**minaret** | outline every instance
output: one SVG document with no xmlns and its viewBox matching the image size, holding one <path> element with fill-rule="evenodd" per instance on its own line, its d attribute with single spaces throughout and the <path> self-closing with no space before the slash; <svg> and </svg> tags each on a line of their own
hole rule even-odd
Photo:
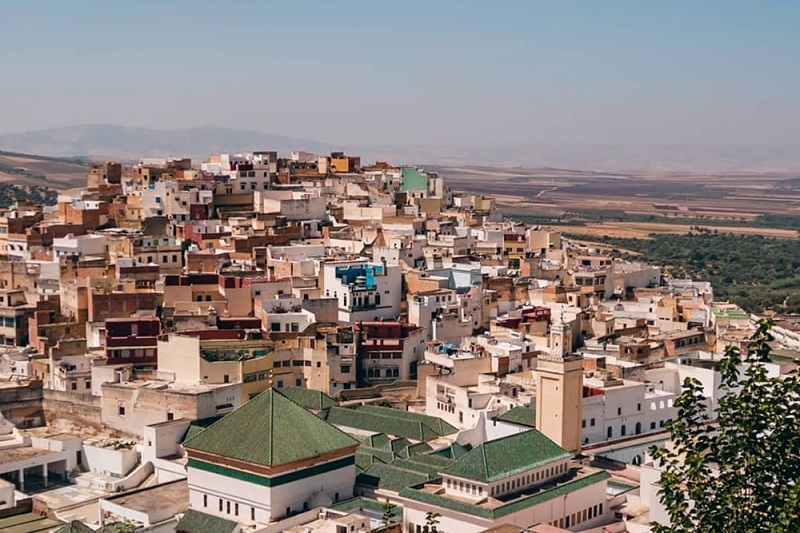
<svg viewBox="0 0 800 533">
<path fill-rule="evenodd" d="M 583 383 L 582 356 L 571 353 L 572 345 L 572 331 L 561 318 L 550 326 L 550 354 L 543 354 L 538 357 L 536 405 L 536 429 L 568 451 L 579 453 L 582 442 L 582 407 Z"/>
</svg>

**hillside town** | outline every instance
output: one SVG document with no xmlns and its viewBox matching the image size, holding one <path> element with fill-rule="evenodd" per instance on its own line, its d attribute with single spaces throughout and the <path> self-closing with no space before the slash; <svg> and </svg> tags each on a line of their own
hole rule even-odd
<svg viewBox="0 0 800 533">
<path fill-rule="evenodd" d="M 464 533 L 649 532 L 653 521 L 669 521 L 658 495 L 661 469 L 648 450 L 670 445 L 666 424 L 677 416 L 675 401 L 687 376 L 700 380 L 710 417 L 721 399 L 718 363 L 728 346 L 746 347 L 759 318 L 716 298 L 710 282 L 671 278 L 659 267 L 620 259 L 596 244 L 572 241 L 554 230 L 504 219 L 487 182 L 485 195 L 451 190 L 443 176 L 416 166 L 368 165 L 349 153 L 257 152 L 213 155 L 200 164 L 187 159 L 141 160 L 138 164 L 106 163 L 90 168 L 85 188 L 61 193 L 56 205 L 17 204 L 0 213 L 0 528 L 11 532 L 142 531 L 194 533 L 347 533 L 385 531 Z M 800 326 L 778 321 L 769 372 L 776 377 L 794 371 L 800 352 Z"/>
</svg>

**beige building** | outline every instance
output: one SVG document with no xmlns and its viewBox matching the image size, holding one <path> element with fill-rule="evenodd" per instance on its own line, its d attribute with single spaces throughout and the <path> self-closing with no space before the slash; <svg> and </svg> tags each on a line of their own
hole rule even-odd
<svg viewBox="0 0 800 533">
<path fill-rule="evenodd" d="M 537 429 L 564 449 L 571 452 L 579 452 L 581 448 L 582 436 L 581 424 L 582 418 L 583 374 L 582 366 L 583 358 L 579 355 L 571 354 L 569 350 L 572 342 L 570 329 L 561 322 L 551 325 L 551 342 L 550 353 L 539 357 L 536 375 L 537 396 L 536 401 L 536 421 Z"/>
<path fill-rule="evenodd" d="M 239 330 L 203 330 L 187 334 L 172 334 L 167 339 L 158 341 L 158 367 L 161 376 L 169 378 L 179 383 L 216 385 L 234 383 L 241 384 L 242 398 L 250 398 L 272 386 L 272 342 L 264 339 L 248 337 L 241 338 L 243 333 Z"/>
</svg>

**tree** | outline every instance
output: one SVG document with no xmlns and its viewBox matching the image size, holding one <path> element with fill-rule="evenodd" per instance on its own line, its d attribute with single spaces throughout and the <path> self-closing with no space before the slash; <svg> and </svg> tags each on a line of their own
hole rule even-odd
<svg viewBox="0 0 800 533">
<path fill-rule="evenodd" d="M 381 510 L 383 511 L 381 520 L 384 525 L 384 529 L 388 531 L 395 518 L 395 514 L 394 513 L 397 506 L 386 498 Z"/>
<path fill-rule="evenodd" d="M 719 366 L 722 395 L 713 421 L 708 416 L 701 384 L 694 378 L 685 379 L 683 392 L 675 401 L 679 416 L 666 426 L 671 433 L 672 449 L 652 449 L 651 453 L 664 469 L 661 475 L 659 496 L 671 520 L 670 525 L 654 524 L 653 531 L 657 533 L 675 532 L 778 533 L 800 531 L 800 382 L 796 371 L 782 378 L 769 377 L 764 363 L 770 358 L 771 320 L 761 320 L 744 356 L 738 348 L 728 348 Z"/>
<path fill-rule="evenodd" d="M 439 519 L 441 515 L 435 512 L 426 512 L 426 522 L 422 529 L 422 533 L 438 533 L 438 527 Z"/>
<path fill-rule="evenodd" d="M 115 533 L 133 533 L 137 530 L 136 524 L 129 520 L 127 520 L 121 524 L 117 524 L 114 530 Z"/>
</svg>

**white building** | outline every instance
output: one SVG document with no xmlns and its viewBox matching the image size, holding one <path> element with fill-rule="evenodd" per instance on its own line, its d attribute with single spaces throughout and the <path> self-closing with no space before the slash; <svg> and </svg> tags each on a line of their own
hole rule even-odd
<svg viewBox="0 0 800 533">
<path fill-rule="evenodd" d="M 351 262 L 326 262 L 321 273 L 325 297 L 338 298 L 339 320 L 346 322 L 369 321 L 383 319 L 395 319 L 400 315 L 401 299 L 401 267 L 370 263 L 366 261 L 355 261 Z"/>
<path fill-rule="evenodd" d="M 53 243 L 53 250 L 55 257 L 85 257 L 90 256 L 101 257 L 105 257 L 107 249 L 107 239 L 105 235 L 93 234 L 75 236 L 71 234 L 61 238 L 54 238 Z"/>
<path fill-rule="evenodd" d="M 271 388 L 185 442 L 188 458 L 187 467 L 191 508 L 196 510 L 236 521 L 244 525 L 263 525 L 285 517 L 352 497 L 355 480 L 355 451 L 359 442 Z"/>
<path fill-rule="evenodd" d="M 420 532 L 426 521 L 426 514 L 433 511 L 440 514 L 438 530 L 447 533 L 478 533 L 495 526 L 506 524 L 527 527 L 533 524 L 543 523 L 574 530 L 591 529 L 610 522 L 606 491 L 607 480 L 610 476 L 607 472 L 571 463 L 572 454 L 562 449 L 537 430 L 531 430 L 481 444 L 439 472 L 440 479 L 403 489 L 399 498 L 404 508 L 404 526 L 406 531 Z"/>
</svg>

